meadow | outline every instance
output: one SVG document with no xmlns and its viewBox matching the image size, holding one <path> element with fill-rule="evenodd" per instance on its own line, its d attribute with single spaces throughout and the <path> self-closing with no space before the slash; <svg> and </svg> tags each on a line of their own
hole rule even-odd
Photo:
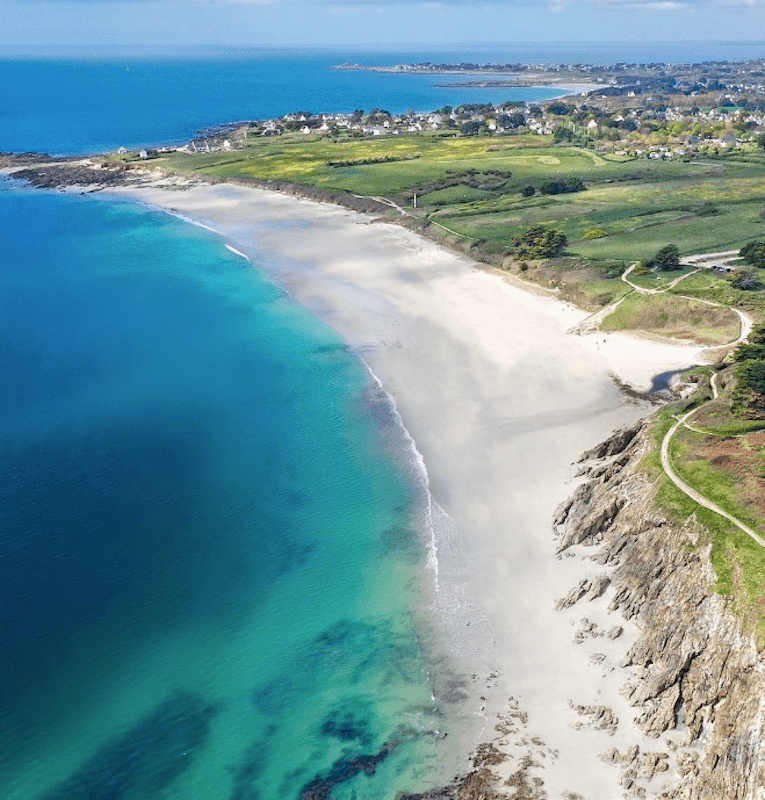
<svg viewBox="0 0 765 800">
<path fill-rule="evenodd" d="M 203 153 L 174 152 L 160 155 L 152 162 L 179 173 L 223 179 L 283 182 L 315 188 L 325 194 L 383 198 L 388 205 L 378 213 L 391 218 L 407 216 L 409 223 L 445 244 L 559 292 L 562 298 L 592 310 L 615 303 L 630 290 L 619 278 L 628 265 L 650 257 L 667 244 L 675 244 L 682 255 L 738 249 L 748 242 L 765 238 L 765 154 L 761 150 L 727 151 L 713 157 L 693 158 L 618 157 L 586 148 L 552 144 L 549 137 L 526 134 L 507 136 L 456 136 L 452 130 L 369 137 L 289 132 L 279 136 L 246 136 L 241 149 Z M 662 336 L 689 338 L 696 331 L 704 342 L 727 342 L 734 322 L 709 308 L 656 296 L 647 301 L 630 300 L 610 323 L 613 329 L 643 329 Z M 705 269 L 669 289 L 670 293 L 746 308 L 758 319 L 765 319 L 765 289 L 742 291 L 730 277 Z M 514 255 L 514 239 L 536 225 L 563 231 L 568 244 L 561 258 L 527 261 Z M 683 273 L 635 272 L 632 279 L 643 288 L 661 288 Z"/>
<path fill-rule="evenodd" d="M 287 181 L 329 191 L 392 199 L 412 214 L 439 223 L 469 241 L 482 241 L 490 251 L 510 251 L 514 236 L 537 224 L 562 229 L 568 240 L 568 255 L 594 261 L 619 259 L 629 261 L 646 258 L 668 242 L 677 244 L 682 255 L 737 248 L 749 241 L 765 236 L 765 207 L 765 153 L 730 153 L 702 160 L 617 158 L 581 148 L 547 144 L 542 137 L 531 135 L 507 137 L 457 137 L 449 131 L 356 139 L 297 134 L 248 138 L 240 151 L 193 154 L 171 153 L 156 160 L 173 170 L 229 178 L 253 177 L 264 180 Z M 546 180 L 577 177 L 585 183 L 585 191 L 553 195 L 539 193 Z M 510 175 L 500 187 L 493 178 L 495 171 Z M 523 196 L 528 187 L 535 189 L 531 196 Z"/>
</svg>

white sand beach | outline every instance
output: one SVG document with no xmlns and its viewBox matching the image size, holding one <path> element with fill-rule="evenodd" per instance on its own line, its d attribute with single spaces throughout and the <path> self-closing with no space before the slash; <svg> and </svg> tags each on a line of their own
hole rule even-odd
<svg viewBox="0 0 765 800">
<path fill-rule="evenodd" d="M 573 461 L 616 429 L 649 413 L 647 405 L 628 401 L 615 387 L 612 375 L 643 390 L 655 374 L 700 362 L 699 348 L 667 345 L 616 334 L 573 335 L 567 332 L 588 314 L 558 300 L 527 292 L 403 228 L 341 209 L 266 191 L 230 185 L 195 186 L 182 192 L 147 187 L 116 192 L 188 217 L 218 231 L 231 246 L 261 266 L 298 301 L 336 330 L 369 366 L 395 400 L 425 462 L 434 499 L 454 523 L 454 537 L 439 551 L 439 592 L 444 593 L 444 609 L 459 597 L 463 616 L 451 619 L 451 625 L 468 625 L 466 610 L 489 631 L 490 646 L 481 659 L 500 676 L 486 702 L 486 738 L 492 738 L 497 715 L 506 712 L 511 695 L 529 717 L 520 734 L 506 738 L 506 750 L 520 754 L 518 737 L 541 742 L 525 745 L 541 766 L 535 769 L 551 799 L 581 795 L 589 800 L 609 800 L 622 795 L 618 770 L 598 757 L 609 748 L 623 747 L 639 738 L 631 709 L 618 691 L 628 675 L 616 665 L 636 634 L 602 602 L 587 605 L 588 618 L 602 626 L 626 625 L 620 639 L 573 643 L 583 610 L 555 611 L 554 603 L 594 569 L 588 561 L 556 557 L 552 521 L 555 509 L 577 486 Z M 616 732 L 573 727 L 583 721 L 570 704 L 609 706 L 620 720 Z M 595 650 L 606 658 L 593 664 Z"/>
</svg>

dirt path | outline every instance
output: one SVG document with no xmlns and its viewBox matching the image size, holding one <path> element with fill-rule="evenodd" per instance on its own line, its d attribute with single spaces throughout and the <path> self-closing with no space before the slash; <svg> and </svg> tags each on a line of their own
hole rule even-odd
<svg viewBox="0 0 765 800">
<path fill-rule="evenodd" d="M 740 334 L 735 340 L 724 344 L 711 346 L 705 349 L 712 350 L 736 346 L 746 339 L 751 331 L 754 323 L 750 316 L 737 308 L 708 300 L 681 295 L 685 300 L 696 301 L 715 307 L 725 307 L 737 314 L 740 320 Z M 637 262 L 631 265 L 621 276 L 621 280 L 633 288 L 635 292 L 645 295 L 657 295 L 667 292 L 686 278 L 700 271 L 703 267 L 699 266 L 695 270 L 678 277 L 664 287 L 655 289 L 647 289 L 639 286 L 630 281 L 628 277 L 637 266 Z M 726 253 L 710 254 L 689 257 L 693 259 L 700 259 L 729 254 L 738 254 L 738 251 L 726 251 Z M 619 305 L 619 302 L 607 308 L 607 313 L 602 316 L 599 322 Z"/>
<path fill-rule="evenodd" d="M 628 276 L 636 267 L 638 263 L 633 263 L 621 276 L 621 280 L 628 284 L 637 292 L 644 295 L 649 295 L 662 294 L 675 286 L 683 280 L 699 271 L 700 267 L 675 279 L 664 287 L 653 289 L 648 289 L 637 285 L 629 280 Z"/>
<path fill-rule="evenodd" d="M 665 436 L 661 446 L 661 464 L 667 476 L 682 492 L 699 505 L 718 514 L 736 526 L 765 548 L 765 540 L 755 531 L 711 501 L 706 498 L 682 480 L 675 472 L 670 464 L 669 449 L 671 440 L 679 427 L 688 425 L 686 421 L 709 403 L 704 403 L 679 418 Z M 714 395 L 710 403 L 718 398 L 718 391 L 716 381 L 717 375 L 713 374 L 710 384 Z"/>
<path fill-rule="evenodd" d="M 711 306 L 728 308 L 739 316 L 740 322 L 740 333 L 736 340 L 725 344 L 707 347 L 708 350 L 713 350 L 721 348 L 727 348 L 738 345 L 746 339 L 751 331 L 754 324 L 753 319 L 746 313 L 732 306 L 728 306 L 708 300 L 681 295 L 684 299 L 697 301 Z"/>
<path fill-rule="evenodd" d="M 739 250 L 730 250 L 711 253 L 696 254 L 683 258 L 681 261 L 688 265 L 695 265 L 702 267 L 710 262 L 714 261 L 721 265 L 726 264 L 731 261 L 739 258 Z"/>
<path fill-rule="evenodd" d="M 567 331 L 568 334 L 582 335 L 595 332 L 603 320 L 613 312 L 626 298 L 630 296 L 630 292 L 615 302 L 590 315 Z"/>
</svg>

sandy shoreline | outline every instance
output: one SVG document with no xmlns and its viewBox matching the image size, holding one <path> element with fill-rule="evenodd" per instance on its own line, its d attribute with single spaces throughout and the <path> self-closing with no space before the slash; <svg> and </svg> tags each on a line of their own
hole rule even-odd
<svg viewBox="0 0 765 800">
<path fill-rule="evenodd" d="M 485 738 L 497 737 L 502 748 L 514 757 L 499 769 L 514 772 L 520 757 L 531 753 L 550 799 L 577 793 L 592 800 L 621 796 L 618 769 L 600 760 L 599 753 L 643 739 L 632 719 L 635 713 L 619 692 L 628 674 L 615 666 L 637 633 L 599 602 L 588 605 L 589 620 L 607 629 L 619 623 L 627 628 L 619 639 L 575 644 L 582 608 L 556 612 L 554 603 L 584 577 L 595 575 L 594 566 L 575 558 L 556 559 L 552 525 L 553 511 L 576 487 L 574 460 L 617 428 L 649 413 L 646 405 L 627 402 L 614 385 L 611 375 L 644 390 L 655 374 L 700 362 L 699 348 L 664 345 L 616 334 L 573 335 L 567 332 L 588 315 L 567 304 L 523 290 L 397 225 L 373 223 L 359 213 L 262 190 L 220 184 L 175 191 L 148 187 L 115 191 L 117 195 L 161 207 L 215 229 L 234 249 L 265 270 L 299 302 L 337 331 L 369 366 L 392 397 L 425 462 L 434 499 L 453 524 L 453 537 L 439 549 L 439 581 L 445 616 L 458 597 L 463 612 L 450 623 L 463 626 L 466 609 L 484 624 L 489 645 L 480 658 L 499 675 L 485 703 Z M 571 704 L 610 706 L 621 722 L 614 733 L 584 726 Z M 528 719 L 516 735 L 498 736 L 494 726 L 515 702 Z M 605 658 L 593 664 L 595 650 Z"/>
</svg>

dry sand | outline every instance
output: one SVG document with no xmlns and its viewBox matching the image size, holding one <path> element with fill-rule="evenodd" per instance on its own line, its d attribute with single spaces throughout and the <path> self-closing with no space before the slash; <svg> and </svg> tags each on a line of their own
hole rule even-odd
<svg viewBox="0 0 765 800">
<path fill-rule="evenodd" d="M 550 799 L 576 792 L 591 800 L 608 800 L 622 796 L 617 769 L 597 757 L 612 746 L 622 749 L 640 737 L 631 719 L 636 715 L 618 692 L 628 675 L 616 665 L 636 634 L 628 626 L 622 638 L 573 643 L 583 610 L 555 611 L 553 603 L 593 570 L 585 560 L 556 557 L 551 523 L 556 506 L 573 492 L 576 485 L 574 460 L 617 428 L 648 413 L 647 406 L 628 402 L 616 389 L 611 374 L 644 390 L 654 374 L 700 362 L 699 348 L 669 346 L 616 334 L 573 335 L 566 332 L 588 315 L 570 305 L 523 290 L 399 226 L 376 223 L 359 214 L 274 193 L 228 185 L 193 187 L 183 192 L 149 188 L 117 192 L 189 217 L 220 232 L 229 244 L 261 266 L 298 301 L 335 329 L 366 362 L 392 396 L 425 461 L 433 497 L 451 520 L 452 534 L 439 540 L 438 607 L 447 617 L 454 652 L 474 646 L 459 634 L 472 621 L 486 633 L 482 663 L 498 672 L 493 691 L 475 712 L 485 716 L 485 737 L 495 735 L 496 716 L 506 710 L 511 695 L 528 718 L 518 735 L 503 738 L 509 753 L 532 753 L 541 766 L 531 771 L 543 779 Z M 620 721 L 616 734 L 576 726 L 588 721 L 571 709 L 571 703 L 610 706 Z M 586 606 L 589 619 L 607 628 L 622 622 L 601 602 Z M 509 772 L 516 768 L 512 759 L 503 768 Z M 594 665 L 596 652 L 606 657 Z"/>
</svg>

